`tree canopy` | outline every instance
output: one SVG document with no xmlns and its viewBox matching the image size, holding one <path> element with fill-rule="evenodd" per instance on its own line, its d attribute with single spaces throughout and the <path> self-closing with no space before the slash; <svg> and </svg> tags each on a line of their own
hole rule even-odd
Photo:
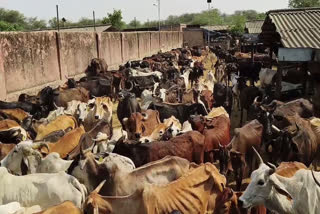
<svg viewBox="0 0 320 214">
<path fill-rule="evenodd" d="M 316 7 L 320 7 L 320 0 L 289 0 L 289 7 L 294 8 L 299 8 Z"/>
<path fill-rule="evenodd" d="M 120 30 L 124 28 L 125 28 L 126 25 L 125 22 L 122 21 L 123 17 L 122 16 L 122 11 L 120 10 L 114 10 L 113 13 L 109 13 L 108 12 L 107 17 L 103 18 L 102 23 L 105 24 L 110 24 L 117 29 Z"/>
</svg>

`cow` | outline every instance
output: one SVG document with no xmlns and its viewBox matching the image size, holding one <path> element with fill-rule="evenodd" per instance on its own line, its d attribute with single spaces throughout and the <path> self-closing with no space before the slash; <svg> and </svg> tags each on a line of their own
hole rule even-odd
<svg viewBox="0 0 320 214">
<path fill-rule="evenodd" d="M 164 120 L 164 123 L 159 124 L 153 131 L 150 136 L 148 136 L 140 138 L 139 142 L 144 143 L 149 143 L 155 141 L 160 140 L 163 135 L 167 129 L 170 129 L 170 131 L 172 135 L 172 137 L 177 136 L 180 132 L 182 128 L 182 126 L 178 120 L 173 116 L 169 118 Z"/>
<path fill-rule="evenodd" d="M 26 208 L 21 206 L 19 202 L 12 202 L 4 205 L 0 205 L 0 213 L 10 214 L 15 213 L 13 214 L 18 214 L 33 213 L 40 212 L 41 210 L 40 206 L 36 205 L 31 207 Z"/>
<path fill-rule="evenodd" d="M 168 141 L 157 141 L 145 144 L 129 144 L 120 140 L 116 145 L 113 152 L 130 158 L 135 164 L 138 168 L 144 164 L 163 158 L 168 155 L 173 155 L 181 157 L 198 164 L 203 163 L 205 145 L 204 144 L 204 136 L 200 133 L 196 131 L 192 131 L 176 137 Z"/>
<path fill-rule="evenodd" d="M 192 129 L 200 132 L 201 133 L 205 136 L 205 157 L 204 161 L 207 162 L 211 162 L 211 164 L 214 160 L 214 157 L 211 155 L 214 150 L 218 150 L 219 149 L 219 145 L 225 146 L 229 144 L 231 139 L 230 134 L 230 119 L 224 115 L 220 115 L 220 116 L 214 118 L 208 119 L 202 116 L 194 116 L 192 115 L 189 120 L 192 126 Z"/>
<path fill-rule="evenodd" d="M 19 123 L 20 123 L 25 119 L 28 117 L 30 117 L 30 114 L 21 109 L 17 108 L 19 109 L 1 109 L 0 112 L 0 116 L 4 118 L 5 119 L 9 119 L 14 120 Z"/>
<path fill-rule="evenodd" d="M 39 126 L 35 128 L 37 135 L 35 139 L 37 141 L 44 139 L 45 137 L 54 132 L 60 130 L 66 131 L 67 130 L 71 130 L 75 129 L 78 125 L 77 120 L 72 116 L 64 115 L 62 115 L 58 117 L 53 121 L 46 125 L 44 125 L 40 124 Z"/>
<path fill-rule="evenodd" d="M 214 93 L 213 91 L 214 102 L 213 107 L 221 107 L 221 106 L 225 108 L 229 115 L 231 115 L 232 107 L 232 103 L 233 101 L 232 96 L 232 92 L 231 87 L 228 87 L 224 85 L 221 83 L 216 83 L 214 86 Z"/>
<path fill-rule="evenodd" d="M 105 139 L 103 140 L 107 140 L 111 138 L 111 135 L 112 133 L 110 124 L 104 119 L 102 119 L 89 131 L 83 134 L 80 139 L 79 142 L 72 152 L 68 154 L 68 159 L 71 160 L 75 159 L 79 154 L 80 156 L 81 149 L 84 150 L 86 150 L 90 148 L 92 149 L 94 146 L 96 142 L 95 143 L 95 139 L 97 139 L 99 135 L 104 135 Z"/>
<path fill-rule="evenodd" d="M 20 176 L 11 175 L 5 167 L 0 167 L 0 185 L 1 189 L 0 198 L 0 204 L 4 204 L 16 201 L 20 203 L 23 207 L 30 207 L 35 205 L 39 205 L 43 209 L 50 207 L 63 202 L 67 200 L 71 201 L 79 208 L 81 208 L 81 205 L 85 199 L 86 190 L 77 180 L 77 179 L 69 175 L 64 172 L 46 174 L 48 173 L 35 174 Z M 57 188 L 57 186 L 64 187 L 62 188 Z"/>
<path fill-rule="evenodd" d="M 213 107 L 214 100 L 213 93 L 209 90 L 203 90 L 202 92 L 201 90 L 200 99 L 203 103 L 204 103 L 206 108 L 207 108 L 208 112 L 209 110 L 210 112 Z"/>
<path fill-rule="evenodd" d="M 190 115 L 197 115 L 195 114 L 207 115 L 207 112 L 205 108 L 201 103 L 189 104 L 174 104 L 158 103 L 154 103 L 154 102 L 150 104 L 149 109 L 151 109 L 159 111 L 160 119 L 162 121 L 173 116 L 179 120 L 182 125 L 185 121 L 187 121 Z"/>
<path fill-rule="evenodd" d="M 18 143 L 23 140 L 25 140 L 28 138 L 28 134 L 25 129 L 20 126 L 17 122 L 13 120 L 6 119 L 1 121 L 0 122 L 0 141 L 3 143 Z"/>
<path fill-rule="evenodd" d="M 215 206 L 214 198 L 222 192 L 225 185 L 225 180 L 224 176 L 220 175 L 217 169 L 211 164 L 208 163 L 198 167 L 188 173 L 177 180 L 163 186 L 151 185 L 138 190 L 134 193 L 130 195 L 122 197 L 102 196 L 98 194 L 99 191 L 104 183 L 98 186 L 96 190 L 90 194 L 85 204 L 85 211 L 92 213 L 94 209 L 100 213 L 107 213 L 111 212 L 118 213 L 156 214 L 165 213 L 170 213 L 175 210 L 179 210 L 183 213 L 199 213 L 212 212 Z"/>
<path fill-rule="evenodd" d="M 50 110 L 44 106 L 42 106 L 39 104 L 35 104 L 27 102 L 10 102 L 0 101 L 0 109 L 18 109 L 18 108 L 33 115 L 34 119 L 39 119 L 47 116 Z"/>
<path fill-rule="evenodd" d="M 277 72 L 278 71 L 267 68 L 261 68 L 260 72 L 259 73 L 259 78 L 261 86 L 262 87 L 264 88 L 269 86 L 272 85 L 273 79 L 273 78 Z"/>
<path fill-rule="evenodd" d="M 112 120 L 113 104 L 110 98 L 108 97 L 98 97 L 93 99 L 88 102 L 88 106 L 90 110 L 88 114 L 83 123 L 86 131 L 90 131 L 100 120 L 105 119 L 106 119 L 109 124 L 112 124 Z"/>
<path fill-rule="evenodd" d="M 270 158 L 273 162 L 278 163 L 285 161 L 298 161 L 303 163 L 308 166 L 314 161 L 318 153 L 319 148 L 320 144 L 319 138 L 312 128 L 310 121 L 304 119 L 296 115 L 294 119 L 295 123 L 295 127 L 291 127 L 293 130 L 288 129 L 281 131 L 277 139 L 272 141 L 267 146 Z"/>
<path fill-rule="evenodd" d="M 68 155 L 70 153 L 76 148 L 80 141 L 81 137 L 85 132 L 84 128 L 81 124 L 81 126 L 69 132 L 61 138 L 58 142 L 54 143 L 45 143 L 48 145 L 49 149 L 43 149 L 42 148 L 41 153 L 45 154 L 49 154 L 50 153 L 55 152 L 59 154 L 61 158 L 66 158 Z"/>
<path fill-rule="evenodd" d="M 313 199 L 315 199 L 320 193 L 320 186 L 318 180 L 320 177 L 320 173 L 315 173 L 311 170 L 305 169 L 301 169 L 296 171 L 292 177 L 284 177 L 276 173 L 277 169 L 273 164 L 268 163 L 264 163 L 259 154 L 257 153 L 260 163 L 259 168 L 252 173 L 251 177 L 251 181 L 244 193 L 240 198 L 240 202 L 245 209 L 262 203 L 267 209 L 280 213 L 317 213 L 320 207 L 318 203 L 314 203 Z M 258 192 L 260 197 L 256 197 Z"/>
<path fill-rule="evenodd" d="M 151 135 L 154 129 L 160 124 L 159 113 L 158 111 L 148 110 L 147 111 L 140 113 L 139 112 L 131 114 L 132 115 L 128 118 L 124 118 L 123 121 L 126 130 L 128 134 L 128 138 L 131 139 L 135 140 L 136 139 L 140 139 L 140 137 L 147 136 Z"/>
<path fill-rule="evenodd" d="M 235 174 L 237 186 L 237 190 L 240 190 L 242 179 L 247 168 L 249 169 L 249 173 L 252 172 L 255 164 L 253 153 L 253 147 L 259 150 L 262 142 L 263 126 L 258 120 L 253 120 L 244 126 L 240 128 L 236 128 L 234 131 L 234 136 L 229 144 L 226 148 L 230 150 L 230 160 Z M 222 167 L 223 168 L 226 166 Z"/>
<path fill-rule="evenodd" d="M 43 211 L 36 213 L 39 214 L 58 214 L 62 213 L 75 214 L 82 214 L 82 211 L 77 207 L 76 207 L 74 203 L 70 201 L 66 201 L 64 202 L 59 204 L 55 206 L 50 207 Z"/>
<path fill-rule="evenodd" d="M 56 90 L 52 92 L 52 102 L 59 107 L 62 107 L 67 108 L 69 102 L 73 100 L 77 100 L 86 103 L 88 102 L 90 98 L 88 90 L 82 87 L 78 87 L 78 88 L 69 89 L 61 91 L 58 91 Z"/>
<path fill-rule="evenodd" d="M 130 172 L 135 169 L 135 165 L 129 158 L 113 153 L 107 153 L 96 155 L 85 149 L 82 153 L 80 160 L 69 169 L 67 172 L 77 178 L 81 183 L 85 185 L 89 192 L 93 191 L 100 183 L 107 178 L 113 179 L 111 174 L 112 170 L 118 170 L 124 173 L 126 172 Z M 108 194 L 104 190 L 103 193 Z"/>
<path fill-rule="evenodd" d="M 117 113 L 118 119 L 119 120 L 121 124 L 123 129 L 125 129 L 125 127 L 123 123 L 123 119 L 125 118 L 129 118 L 130 117 L 132 113 L 141 112 L 141 109 L 139 103 L 138 103 L 134 94 L 126 91 L 121 91 L 119 94 L 119 101 L 117 109 Z"/>
<path fill-rule="evenodd" d="M 273 112 L 274 119 L 274 125 L 280 129 L 282 130 L 283 129 L 287 127 L 295 124 L 295 120 L 290 120 L 290 117 L 294 117 L 297 113 L 300 117 L 305 118 L 309 118 L 313 116 L 313 107 L 312 103 L 308 100 L 302 98 L 300 99 L 295 100 L 285 103 L 283 103 L 278 101 L 274 101 L 268 105 L 261 105 L 270 112 Z"/>
<path fill-rule="evenodd" d="M 4 144 L 0 142 L 0 161 L 4 159 L 16 145 L 17 144 Z"/>
<path fill-rule="evenodd" d="M 15 146 L 7 155 L 6 157 L 1 160 L 1 166 L 6 167 L 12 173 L 17 175 L 21 175 L 39 173 L 55 173 L 67 170 L 71 165 L 72 161 L 65 161 L 60 158 L 59 154 L 55 153 L 50 154 L 44 158 L 39 151 L 35 150 L 38 148 L 47 146 L 44 144 L 33 144 L 32 141 L 23 141 Z"/>
</svg>

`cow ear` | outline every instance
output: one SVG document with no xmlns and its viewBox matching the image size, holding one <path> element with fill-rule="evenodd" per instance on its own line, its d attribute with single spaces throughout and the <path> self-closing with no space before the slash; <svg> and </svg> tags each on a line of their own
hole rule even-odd
<svg viewBox="0 0 320 214">
<path fill-rule="evenodd" d="M 290 200 L 294 199 L 293 198 L 290 194 L 285 188 L 283 184 L 280 182 L 276 176 L 269 176 L 269 181 L 273 186 L 278 193 L 283 195 L 287 197 Z"/>
</svg>

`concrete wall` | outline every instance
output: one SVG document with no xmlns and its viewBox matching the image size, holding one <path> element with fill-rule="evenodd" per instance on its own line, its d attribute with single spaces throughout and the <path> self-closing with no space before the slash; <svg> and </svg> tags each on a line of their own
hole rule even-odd
<svg viewBox="0 0 320 214">
<path fill-rule="evenodd" d="M 189 47 L 198 46 L 204 46 L 205 42 L 204 40 L 203 31 L 196 30 L 194 31 L 184 31 L 183 34 L 183 43 L 184 45 L 188 45 Z"/>
<path fill-rule="evenodd" d="M 64 82 L 67 77 L 74 77 L 78 78 L 84 75 L 84 72 L 92 58 L 99 57 L 105 59 L 110 69 L 117 69 L 119 65 L 123 64 L 129 60 L 134 60 L 155 54 L 160 50 L 160 41 L 163 52 L 176 48 L 182 47 L 183 35 L 179 32 L 161 32 L 161 36 L 159 39 L 159 32 L 151 32 L 109 33 L 77 32 L 38 32 L 24 33 L 0 33 L 0 100 L 16 100 L 21 93 L 35 94 L 44 87 L 48 85 L 56 87 Z"/>
<path fill-rule="evenodd" d="M 116 70 L 121 63 L 122 65 L 123 60 L 122 59 L 122 44 L 121 33 L 100 33 L 99 36 L 99 43 L 100 57 L 106 60 L 106 62 L 108 65 L 109 69 Z"/>
</svg>

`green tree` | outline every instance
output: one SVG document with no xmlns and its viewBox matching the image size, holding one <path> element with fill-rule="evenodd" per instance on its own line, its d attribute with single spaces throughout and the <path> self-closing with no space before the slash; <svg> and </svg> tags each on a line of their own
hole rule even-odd
<svg viewBox="0 0 320 214">
<path fill-rule="evenodd" d="M 126 27 L 129 28 L 141 28 L 143 26 L 141 22 L 135 19 L 133 20 L 132 21 L 128 23 Z"/>
<path fill-rule="evenodd" d="M 120 10 L 114 10 L 113 13 L 109 13 L 108 12 L 107 17 L 103 18 L 102 23 L 105 24 L 110 24 L 114 27 L 119 30 L 123 29 L 125 26 L 125 22 L 122 21 L 122 11 Z"/>
<path fill-rule="evenodd" d="M 245 16 L 241 15 L 235 15 L 233 18 L 232 24 L 231 31 L 233 34 L 240 35 L 244 33 L 245 24 L 247 20 Z"/>
<path fill-rule="evenodd" d="M 47 24 L 45 20 L 38 20 L 37 17 L 30 17 L 32 18 L 27 18 L 26 21 L 25 29 L 28 30 L 43 29 L 47 27 Z"/>
<path fill-rule="evenodd" d="M 320 7 L 320 0 L 289 0 L 289 7 L 292 8 L 298 8 L 315 7 Z"/>
</svg>

